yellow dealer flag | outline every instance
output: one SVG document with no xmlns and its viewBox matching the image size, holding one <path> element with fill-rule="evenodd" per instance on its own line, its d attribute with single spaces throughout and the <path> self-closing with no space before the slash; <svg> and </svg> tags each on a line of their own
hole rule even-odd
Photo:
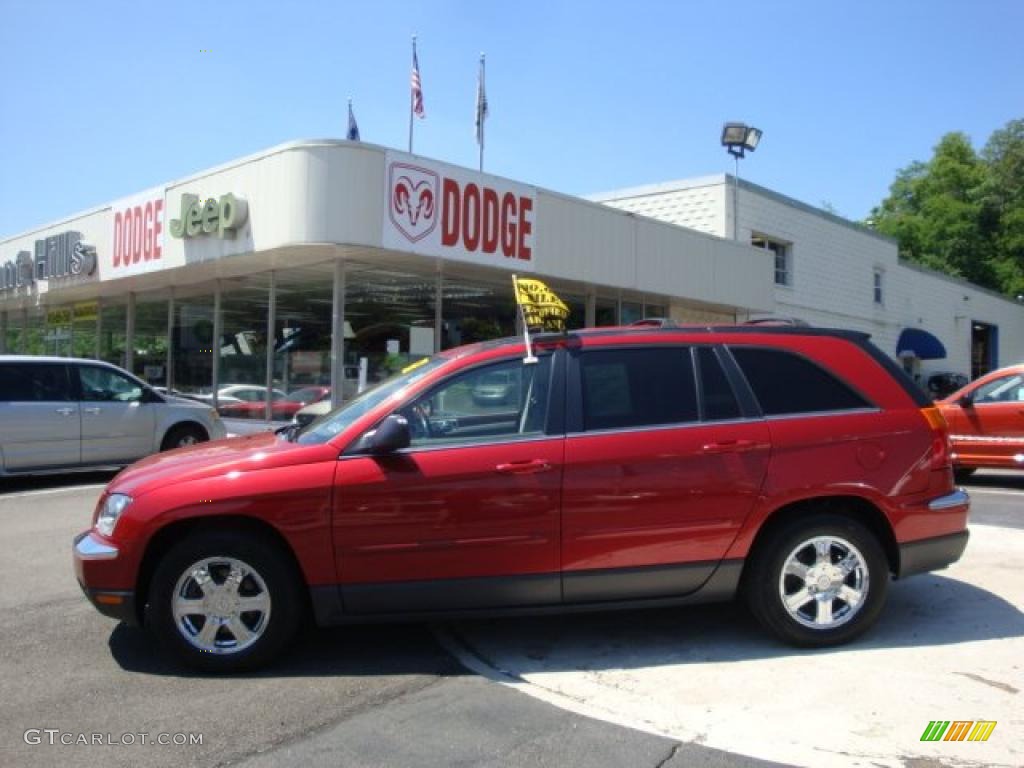
<svg viewBox="0 0 1024 768">
<path fill-rule="evenodd" d="M 522 311 L 526 327 L 531 330 L 538 329 L 549 331 L 562 332 L 566 331 L 566 321 L 570 312 L 569 308 L 546 284 L 539 280 L 514 277 L 516 292 L 516 300 Z"/>
</svg>

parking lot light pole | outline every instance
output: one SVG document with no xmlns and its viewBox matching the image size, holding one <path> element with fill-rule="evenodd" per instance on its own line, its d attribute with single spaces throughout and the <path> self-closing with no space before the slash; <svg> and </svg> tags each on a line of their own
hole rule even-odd
<svg viewBox="0 0 1024 768">
<path fill-rule="evenodd" d="M 721 143 L 734 158 L 735 166 L 733 196 L 733 239 L 738 241 L 738 199 L 739 177 L 739 159 L 744 157 L 746 151 L 755 151 L 763 132 L 759 129 L 739 122 L 729 122 L 724 124 L 721 137 Z"/>
</svg>

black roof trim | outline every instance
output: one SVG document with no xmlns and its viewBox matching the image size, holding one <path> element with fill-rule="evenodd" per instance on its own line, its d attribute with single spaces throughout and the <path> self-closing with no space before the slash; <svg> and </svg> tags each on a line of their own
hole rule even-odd
<svg viewBox="0 0 1024 768">
<path fill-rule="evenodd" d="M 870 334 L 846 329 L 794 326 L 752 325 L 675 325 L 662 327 L 652 326 L 614 326 L 570 331 L 566 334 L 556 333 L 547 333 L 530 336 L 533 341 L 550 343 L 570 337 L 600 338 L 610 336 L 628 335 L 708 333 L 767 335 L 834 337 L 845 339 L 855 343 L 866 341 L 871 338 Z"/>
</svg>

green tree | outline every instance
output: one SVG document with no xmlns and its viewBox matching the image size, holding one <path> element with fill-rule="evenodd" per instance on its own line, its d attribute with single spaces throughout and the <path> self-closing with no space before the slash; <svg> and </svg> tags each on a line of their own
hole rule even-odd
<svg viewBox="0 0 1024 768">
<path fill-rule="evenodd" d="M 967 135 L 957 132 L 946 134 L 935 147 L 932 158 L 926 163 L 915 162 L 898 172 L 887 198 L 871 212 L 868 225 L 897 239 L 902 257 L 1011 295 L 1024 293 L 1024 120 L 1015 120 L 993 134 L 980 154 L 975 151 Z"/>
<path fill-rule="evenodd" d="M 981 156 L 988 165 L 989 173 L 985 191 L 986 209 L 995 231 L 996 253 L 993 267 L 1003 291 L 1014 296 L 1024 294 L 1024 118 L 1010 121 L 1004 128 L 994 132 L 981 152 Z"/>
</svg>

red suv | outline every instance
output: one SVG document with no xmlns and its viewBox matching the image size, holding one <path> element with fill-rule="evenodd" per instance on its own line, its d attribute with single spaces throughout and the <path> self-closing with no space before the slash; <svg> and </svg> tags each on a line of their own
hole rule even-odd
<svg viewBox="0 0 1024 768">
<path fill-rule="evenodd" d="M 120 473 L 101 496 L 90 528 L 73 543 L 76 574 L 87 596 L 103 614 L 150 627 L 165 647 L 184 661 L 212 671 L 251 667 L 274 657 L 289 640 L 308 611 L 320 625 L 393 619 L 685 604 L 744 597 L 761 622 L 783 640 L 806 647 L 845 643 L 871 626 L 880 615 L 890 580 L 946 566 L 960 557 L 967 543 L 968 496 L 954 487 L 946 423 L 914 384 L 861 334 L 807 327 L 602 328 L 536 339 L 536 361 L 525 361 L 522 341 L 504 340 L 453 349 L 425 359 L 304 428 L 215 442 L 149 458 Z M 498 403 L 473 396 L 499 373 L 516 395 Z"/>
</svg>

